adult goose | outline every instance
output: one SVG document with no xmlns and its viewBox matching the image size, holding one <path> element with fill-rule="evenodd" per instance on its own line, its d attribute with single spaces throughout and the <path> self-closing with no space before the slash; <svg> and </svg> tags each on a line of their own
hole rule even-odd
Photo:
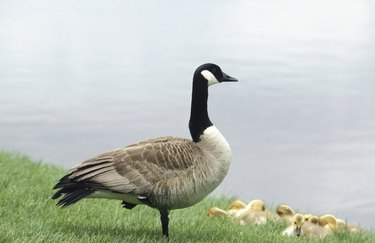
<svg viewBox="0 0 375 243">
<path fill-rule="evenodd" d="M 156 209 L 160 211 L 163 236 L 169 237 L 168 227 L 170 210 L 183 208 L 191 206 L 202 200 L 220 184 L 226 175 L 230 165 L 232 156 L 229 144 L 217 128 L 210 121 L 207 110 L 208 86 L 223 82 L 234 82 L 238 80 L 222 72 L 220 67 L 214 64 L 208 63 L 200 66 L 196 69 L 193 77 L 191 111 L 189 123 L 189 127 L 192 140 L 184 138 L 170 136 L 151 139 L 107 152 L 82 162 L 71 169 L 52 189 L 59 189 L 52 197 L 52 199 L 60 198 L 57 205 L 64 207 L 75 203 L 84 198 L 99 198 L 120 199 L 125 208 L 130 209 L 139 204 L 143 204 Z"/>
</svg>

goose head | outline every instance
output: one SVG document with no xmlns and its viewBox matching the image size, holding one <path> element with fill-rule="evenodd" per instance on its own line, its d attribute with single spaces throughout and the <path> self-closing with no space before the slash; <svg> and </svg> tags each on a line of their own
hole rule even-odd
<svg viewBox="0 0 375 243">
<path fill-rule="evenodd" d="M 302 227 L 305 221 L 305 219 L 303 215 L 301 214 L 295 214 L 293 217 L 293 221 L 292 221 L 294 232 L 297 236 L 300 236 L 301 234 Z"/>
<path fill-rule="evenodd" d="M 232 210 L 237 210 L 242 209 L 246 207 L 246 205 L 243 201 L 239 200 L 236 200 L 232 202 L 229 205 L 229 209 Z"/>
<path fill-rule="evenodd" d="M 214 124 L 210 121 L 207 109 L 208 91 L 208 87 L 215 84 L 225 82 L 234 82 L 238 81 L 238 80 L 224 73 L 218 65 L 210 63 L 206 63 L 198 67 L 195 72 L 193 78 L 192 98 L 191 103 L 191 111 L 189 123 L 189 127 L 192 138 L 194 142 L 198 142 L 201 140 L 201 136 L 207 128 L 211 127 Z"/>
<path fill-rule="evenodd" d="M 276 210 L 277 214 L 281 217 L 290 217 L 294 215 L 295 215 L 295 211 L 289 206 L 285 204 L 279 204 Z"/>
<path fill-rule="evenodd" d="M 237 79 L 230 76 L 223 72 L 219 66 L 215 64 L 211 63 L 207 63 L 198 67 L 195 72 L 194 76 L 194 80 L 202 80 L 207 81 L 207 85 L 210 86 L 214 84 L 215 84 L 223 82 L 235 82 L 239 81 Z"/>
</svg>

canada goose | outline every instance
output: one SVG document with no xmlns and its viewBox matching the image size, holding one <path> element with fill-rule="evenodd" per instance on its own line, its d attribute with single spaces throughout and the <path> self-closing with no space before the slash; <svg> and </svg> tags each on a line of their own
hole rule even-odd
<svg viewBox="0 0 375 243">
<path fill-rule="evenodd" d="M 304 215 L 298 213 L 293 216 L 291 223 L 291 225 L 286 228 L 283 232 L 283 235 L 290 236 L 304 236 L 310 239 L 312 239 L 317 238 L 322 239 L 329 235 L 333 233 L 333 232 L 331 228 L 323 227 L 319 225 L 313 224 L 310 223 L 305 221 L 305 219 Z"/>
<path fill-rule="evenodd" d="M 213 207 L 208 210 L 207 215 L 209 217 L 227 217 L 229 216 L 228 212 L 217 207 Z"/>
<path fill-rule="evenodd" d="M 207 110 L 208 86 L 223 82 L 234 82 L 238 80 L 224 73 L 218 65 L 208 63 L 198 67 L 193 75 L 191 110 L 189 124 L 189 129 L 193 140 L 177 137 L 163 137 L 147 140 L 101 154 L 85 161 L 72 168 L 52 189 L 59 189 L 51 198 L 56 199 L 63 195 L 57 204 L 63 207 L 71 205 L 86 197 L 99 198 L 120 199 L 125 208 L 130 209 L 139 204 L 143 204 L 159 210 L 161 217 L 162 230 L 163 236 L 169 237 L 168 227 L 170 210 L 183 208 L 191 206 L 199 202 L 217 187 L 222 181 L 226 175 L 230 165 L 232 156 L 229 144 L 217 128 L 210 121 Z"/>
</svg>

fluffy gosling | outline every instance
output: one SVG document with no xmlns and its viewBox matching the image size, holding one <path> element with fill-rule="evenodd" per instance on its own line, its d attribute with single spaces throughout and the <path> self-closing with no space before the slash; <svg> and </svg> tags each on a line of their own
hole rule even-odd
<svg viewBox="0 0 375 243">
<path fill-rule="evenodd" d="M 332 229 L 328 227 L 323 227 L 317 224 L 313 224 L 306 221 L 304 215 L 298 213 L 293 216 L 292 220 L 291 225 L 286 228 L 283 232 L 283 235 L 290 236 L 304 236 L 310 239 L 317 239 L 315 238 L 323 239 L 329 235 L 333 233 Z"/>
<path fill-rule="evenodd" d="M 279 204 L 277 208 L 276 207 L 276 212 L 279 216 L 283 218 L 292 217 L 296 214 L 294 210 L 289 206 L 285 204 Z"/>
<path fill-rule="evenodd" d="M 311 214 L 304 214 L 305 220 L 305 221 L 310 223 L 313 224 L 318 225 L 319 223 L 319 217 Z"/>
<path fill-rule="evenodd" d="M 328 227 L 335 231 L 339 233 L 343 233 L 343 232 L 347 231 L 351 234 L 359 233 L 360 229 L 354 225 L 350 224 L 348 224 L 345 220 L 339 219 L 338 220 L 335 216 L 328 214 L 326 214 L 319 217 L 319 225 L 323 226 L 324 227 Z"/>
<path fill-rule="evenodd" d="M 246 207 L 247 206 L 246 203 L 241 200 L 238 199 L 234 201 L 229 204 L 229 210 L 238 210 Z"/>
<path fill-rule="evenodd" d="M 235 218 L 239 219 L 239 220 L 249 213 L 250 212 L 260 212 L 265 210 L 265 205 L 264 201 L 257 199 L 250 201 L 246 206 L 246 207 L 238 209 L 238 210 L 231 211 L 230 214 Z"/>
<path fill-rule="evenodd" d="M 263 224 L 267 223 L 268 219 L 272 219 L 277 220 L 280 218 L 275 214 L 267 210 L 266 210 L 264 201 L 257 199 L 253 200 L 248 204 L 246 208 L 242 209 L 241 210 L 240 214 L 237 215 L 237 221 L 238 219 L 241 225 L 242 225 L 250 223 L 251 224 Z"/>
<path fill-rule="evenodd" d="M 207 215 L 209 217 L 220 217 L 222 218 L 227 217 L 229 216 L 228 212 L 217 207 L 213 207 L 208 210 Z"/>
</svg>

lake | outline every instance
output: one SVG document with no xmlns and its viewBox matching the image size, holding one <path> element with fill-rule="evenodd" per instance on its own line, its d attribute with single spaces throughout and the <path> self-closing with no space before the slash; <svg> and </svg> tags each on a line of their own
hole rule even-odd
<svg viewBox="0 0 375 243">
<path fill-rule="evenodd" d="M 219 64 L 226 73 L 239 79 L 239 83 L 225 83 L 210 88 L 209 109 L 210 118 L 231 144 L 233 160 L 229 173 L 224 181 L 213 194 L 237 197 L 247 201 L 257 198 L 265 200 L 268 206 L 286 203 L 298 210 L 319 214 L 330 213 L 367 228 L 375 228 L 375 27 L 375 3 L 368 1 L 295 1 L 196 1 L 181 2 L 166 0 L 149 2 L 131 1 L 78 1 L 17 0 L 0 2 L 0 149 L 24 153 L 48 163 L 58 164 L 68 168 L 99 153 L 149 138 L 167 135 L 190 137 L 187 125 L 190 112 L 191 82 L 194 69 L 207 61 Z"/>
</svg>

